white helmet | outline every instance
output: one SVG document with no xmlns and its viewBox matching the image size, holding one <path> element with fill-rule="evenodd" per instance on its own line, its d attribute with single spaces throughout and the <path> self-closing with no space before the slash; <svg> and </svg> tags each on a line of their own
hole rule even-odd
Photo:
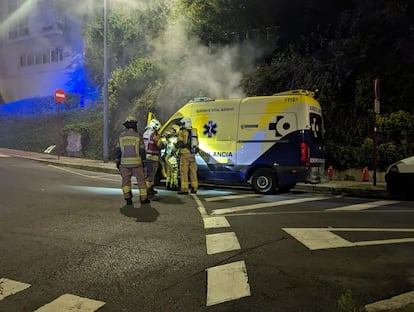
<svg viewBox="0 0 414 312">
<path fill-rule="evenodd" d="M 185 117 L 180 120 L 182 126 L 186 128 L 187 129 L 191 129 L 192 127 L 191 119 L 187 117 Z"/>
<path fill-rule="evenodd" d="M 153 129 L 155 130 L 159 130 L 161 126 L 161 123 L 156 119 L 152 119 L 150 122 L 148 127 Z"/>
</svg>

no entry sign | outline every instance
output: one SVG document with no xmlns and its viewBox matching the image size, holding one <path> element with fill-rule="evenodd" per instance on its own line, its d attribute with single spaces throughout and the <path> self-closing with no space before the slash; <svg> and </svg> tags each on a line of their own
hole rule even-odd
<svg viewBox="0 0 414 312">
<path fill-rule="evenodd" d="M 57 89 L 54 93 L 55 100 L 58 102 L 64 102 L 66 98 L 66 94 L 64 90 L 62 89 Z"/>
</svg>

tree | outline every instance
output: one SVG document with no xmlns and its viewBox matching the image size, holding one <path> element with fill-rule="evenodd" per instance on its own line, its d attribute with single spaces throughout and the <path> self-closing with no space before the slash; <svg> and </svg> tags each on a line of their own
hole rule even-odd
<svg viewBox="0 0 414 312">
<path fill-rule="evenodd" d="M 150 42 L 155 37 L 164 29 L 168 12 L 168 7 L 162 3 L 152 2 L 148 7 L 140 8 L 132 8 L 128 6 L 117 6 L 108 9 L 107 18 L 107 37 L 108 69 L 110 73 L 117 68 L 127 66 L 131 60 L 141 57 L 145 57 L 149 55 L 150 49 Z M 103 11 L 98 11 L 92 18 L 88 19 L 84 28 L 83 34 L 85 42 L 85 56 L 86 62 L 90 69 L 93 77 L 99 85 L 103 85 L 103 46 L 104 38 Z"/>
</svg>

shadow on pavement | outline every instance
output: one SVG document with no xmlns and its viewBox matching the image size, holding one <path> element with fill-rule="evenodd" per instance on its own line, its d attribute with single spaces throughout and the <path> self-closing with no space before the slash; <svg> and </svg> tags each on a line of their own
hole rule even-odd
<svg viewBox="0 0 414 312">
<path fill-rule="evenodd" d="M 159 215 L 158 211 L 150 206 L 149 204 L 145 204 L 140 207 L 136 208 L 133 207 L 135 206 L 130 206 L 126 205 L 120 208 L 120 212 L 124 215 L 128 217 L 136 218 L 136 222 L 155 222 L 157 219 Z"/>
</svg>

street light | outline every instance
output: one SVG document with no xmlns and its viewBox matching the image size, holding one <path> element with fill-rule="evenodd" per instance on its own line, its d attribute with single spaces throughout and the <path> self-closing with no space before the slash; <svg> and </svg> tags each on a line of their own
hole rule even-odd
<svg viewBox="0 0 414 312">
<path fill-rule="evenodd" d="M 107 66 L 107 0 L 104 0 L 104 47 L 103 51 L 104 65 L 103 73 L 104 77 L 103 103 L 103 141 L 103 159 L 105 163 L 109 161 L 108 142 L 108 89 Z"/>
</svg>

